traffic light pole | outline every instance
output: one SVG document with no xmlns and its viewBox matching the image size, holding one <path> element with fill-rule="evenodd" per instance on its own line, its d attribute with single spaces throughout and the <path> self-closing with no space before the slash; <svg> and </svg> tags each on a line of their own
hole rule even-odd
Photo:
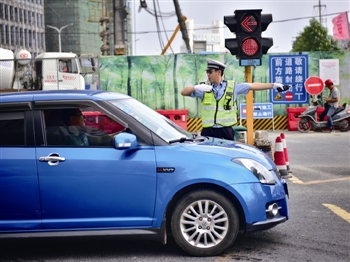
<svg viewBox="0 0 350 262">
<path fill-rule="evenodd" d="M 254 144 L 253 133 L 254 128 L 253 123 L 253 100 L 254 100 L 253 96 L 253 92 L 251 89 L 246 96 L 246 113 L 247 133 L 247 144 L 252 145 Z M 252 83 L 252 71 L 251 66 L 245 66 L 245 81 L 248 83 Z"/>
<path fill-rule="evenodd" d="M 249 9 L 247 10 L 235 10 L 234 15 L 224 16 L 224 24 L 229 28 L 231 32 L 235 33 L 236 38 L 225 39 L 225 47 L 229 50 L 232 55 L 236 55 L 236 57 L 239 61 L 239 66 L 245 66 L 245 82 L 252 83 L 252 70 L 251 66 L 261 66 L 262 56 L 267 53 L 268 49 L 273 45 L 273 38 L 263 38 L 261 34 L 266 30 L 268 26 L 273 20 L 271 14 L 261 14 L 262 9 Z M 253 132 L 253 103 L 254 97 L 253 92 L 251 89 L 246 96 L 247 143 L 250 145 L 254 145 Z"/>
</svg>

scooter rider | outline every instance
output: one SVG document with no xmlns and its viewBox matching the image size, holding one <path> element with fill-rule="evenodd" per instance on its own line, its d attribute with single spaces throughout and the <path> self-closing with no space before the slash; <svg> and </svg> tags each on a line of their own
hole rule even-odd
<svg viewBox="0 0 350 262">
<path fill-rule="evenodd" d="M 325 82 L 325 86 L 330 90 L 328 98 L 324 96 L 324 99 L 326 102 L 324 111 L 319 115 L 319 117 L 320 121 L 324 121 L 324 118 L 327 114 L 328 122 L 328 127 L 330 128 L 330 132 L 334 132 L 334 128 L 332 118 L 332 116 L 337 108 L 338 108 L 338 104 L 340 99 L 340 94 L 339 90 L 335 87 L 332 80 L 328 78 Z"/>
</svg>

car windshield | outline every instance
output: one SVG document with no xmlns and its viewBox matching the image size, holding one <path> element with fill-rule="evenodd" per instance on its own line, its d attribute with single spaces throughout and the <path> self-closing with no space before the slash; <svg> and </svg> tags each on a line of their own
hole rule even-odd
<svg viewBox="0 0 350 262">
<path fill-rule="evenodd" d="M 134 118 L 169 143 L 175 140 L 183 139 L 180 141 L 182 141 L 187 138 L 191 140 L 193 136 L 190 132 L 186 131 L 164 116 L 158 113 L 152 109 L 138 101 L 132 98 L 128 98 L 126 99 L 121 99 L 110 101 L 112 104 L 125 112 Z"/>
</svg>

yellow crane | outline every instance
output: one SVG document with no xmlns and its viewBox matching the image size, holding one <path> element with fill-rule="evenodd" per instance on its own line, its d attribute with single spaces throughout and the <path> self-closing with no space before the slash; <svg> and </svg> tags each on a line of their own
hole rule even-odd
<svg viewBox="0 0 350 262">
<path fill-rule="evenodd" d="M 180 25 L 179 23 L 172 35 L 167 44 L 164 48 L 161 53 L 161 55 L 164 55 L 165 54 L 167 50 L 170 46 L 176 35 L 180 29 Z M 183 21 L 186 22 L 187 18 L 184 16 L 182 16 Z"/>
</svg>

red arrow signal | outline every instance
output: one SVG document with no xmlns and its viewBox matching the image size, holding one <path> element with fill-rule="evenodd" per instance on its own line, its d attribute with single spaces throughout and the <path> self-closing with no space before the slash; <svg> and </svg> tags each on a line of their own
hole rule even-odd
<svg viewBox="0 0 350 262">
<path fill-rule="evenodd" d="M 243 17 L 243 22 L 242 20 L 241 25 L 244 31 L 249 32 L 254 32 L 258 25 L 258 23 L 254 16 L 250 15 L 247 15 Z"/>
</svg>

